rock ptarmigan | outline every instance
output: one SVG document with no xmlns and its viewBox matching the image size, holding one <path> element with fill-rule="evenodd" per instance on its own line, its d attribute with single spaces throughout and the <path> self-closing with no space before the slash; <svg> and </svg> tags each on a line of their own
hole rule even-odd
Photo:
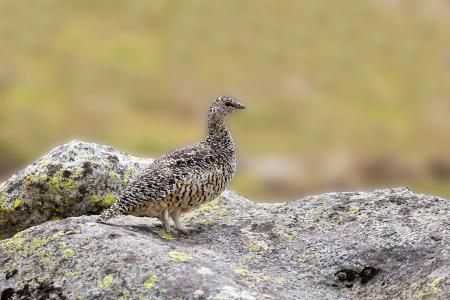
<svg viewBox="0 0 450 300">
<path fill-rule="evenodd" d="M 226 117 L 237 109 L 244 109 L 245 106 L 231 97 L 222 96 L 215 99 L 209 109 L 208 116 L 208 134 L 205 139 L 197 143 L 168 152 L 156 160 L 140 174 L 121 194 L 118 201 L 100 215 L 99 221 L 104 222 L 120 214 L 128 214 L 139 216 L 158 217 L 161 221 L 165 230 L 169 232 L 171 228 L 169 216 L 173 219 L 176 228 L 183 233 L 187 233 L 191 229 L 181 224 L 180 216 L 204 203 L 211 201 L 221 194 L 233 178 L 236 168 L 236 156 L 234 142 L 225 122 Z"/>
</svg>

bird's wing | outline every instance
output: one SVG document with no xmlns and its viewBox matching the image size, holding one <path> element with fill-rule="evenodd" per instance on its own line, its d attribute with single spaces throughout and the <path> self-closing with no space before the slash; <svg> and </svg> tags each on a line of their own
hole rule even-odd
<svg viewBox="0 0 450 300">
<path fill-rule="evenodd" d="M 214 160 L 212 152 L 208 147 L 204 147 L 200 144 L 195 144 L 190 146 L 173 151 L 166 154 L 159 158 L 143 171 L 124 191 L 121 197 L 121 201 L 132 202 L 131 204 L 136 205 L 149 201 L 158 201 L 164 199 L 170 194 L 176 192 L 177 187 L 181 185 L 186 184 L 198 175 L 209 171 L 211 164 Z"/>
</svg>

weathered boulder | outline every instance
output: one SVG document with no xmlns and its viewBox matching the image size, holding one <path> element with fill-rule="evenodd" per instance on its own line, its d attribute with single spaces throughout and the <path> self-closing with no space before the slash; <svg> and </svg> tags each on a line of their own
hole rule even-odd
<svg viewBox="0 0 450 300">
<path fill-rule="evenodd" d="M 216 200 L 185 216 L 183 221 L 197 229 L 189 235 L 165 233 L 156 219 L 122 216 L 105 224 L 95 223 L 95 214 L 114 202 L 118 193 L 152 160 L 140 159 L 120 152 L 110 147 L 75 141 L 56 149 L 0 186 L 0 233 L 6 237 L 28 227 L 11 238 L 0 240 L 0 299 L 281 299 L 410 299 L 415 298 L 450 299 L 450 200 L 414 193 L 405 188 L 346 193 L 333 193 L 309 197 L 285 204 L 255 204 L 229 190 Z"/>
<path fill-rule="evenodd" d="M 128 184 L 137 173 L 153 161 L 149 159 L 141 159 L 121 152 L 111 147 L 77 141 L 73 141 L 55 149 L 22 171 L 17 173 L 4 183 L 0 185 L 0 239 L 7 237 L 21 230 L 44 222 L 48 220 L 98 213 L 115 201 L 119 191 Z"/>
<path fill-rule="evenodd" d="M 255 204 L 232 192 L 225 192 L 221 197 L 186 216 L 184 222 L 197 229 L 189 235 L 165 233 L 156 219 L 122 216 L 106 224 L 95 223 L 95 216 L 72 217 L 62 220 L 49 221 L 21 232 L 11 238 L 0 242 L 0 299 L 417 299 L 450 299 L 450 201 L 432 196 L 416 194 L 404 188 L 365 192 L 333 193 L 308 197 L 286 204 Z"/>
</svg>

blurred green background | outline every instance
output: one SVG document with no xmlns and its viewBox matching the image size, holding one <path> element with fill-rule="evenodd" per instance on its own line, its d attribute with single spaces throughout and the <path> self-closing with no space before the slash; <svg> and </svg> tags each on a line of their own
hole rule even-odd
<svg viewBox="0 0 450 300">
<path fill-rule="evenodd" d="M 169 150 L 201 139 L 205 132 L 205 114 L 212 97 L 223 94 L 231 94 L 246 104 L 248 109 L 233 115 L 229 121 L 239 152 L 239 170 L 232 188 L 257 201 L 276 201 L 293 199 L 306 194 L 326 191 L 387 186 L 406 185 L 420 191 L 450 197 L 450 2 L 445 0 L 354 0 L 332 1 L 319 0 L 283 1 L 255 0 L 251 1 L 75 0 L 0 0 L 0 178 L 4 179 L 57 145 L 75 138 L 111 145 L 129 153 L 154 157 Z"/>
</svg>

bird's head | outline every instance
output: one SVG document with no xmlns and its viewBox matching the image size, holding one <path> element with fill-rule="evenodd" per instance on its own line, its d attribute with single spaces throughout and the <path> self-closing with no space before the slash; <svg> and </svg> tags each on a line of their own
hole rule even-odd
<svg viewBox="0 0 450 300">
<path fill-rule="evenodd" d="M 211 106 L 210 105 L 209 113 L 210 117 L 212 117 L 217 120 L 222 120 L 231 113 L 237 109 L 244 109 L 246 108 L 243 104 L 229 96 L 220 96 L 216 98 L 215 98 Z"/>
</svg>

